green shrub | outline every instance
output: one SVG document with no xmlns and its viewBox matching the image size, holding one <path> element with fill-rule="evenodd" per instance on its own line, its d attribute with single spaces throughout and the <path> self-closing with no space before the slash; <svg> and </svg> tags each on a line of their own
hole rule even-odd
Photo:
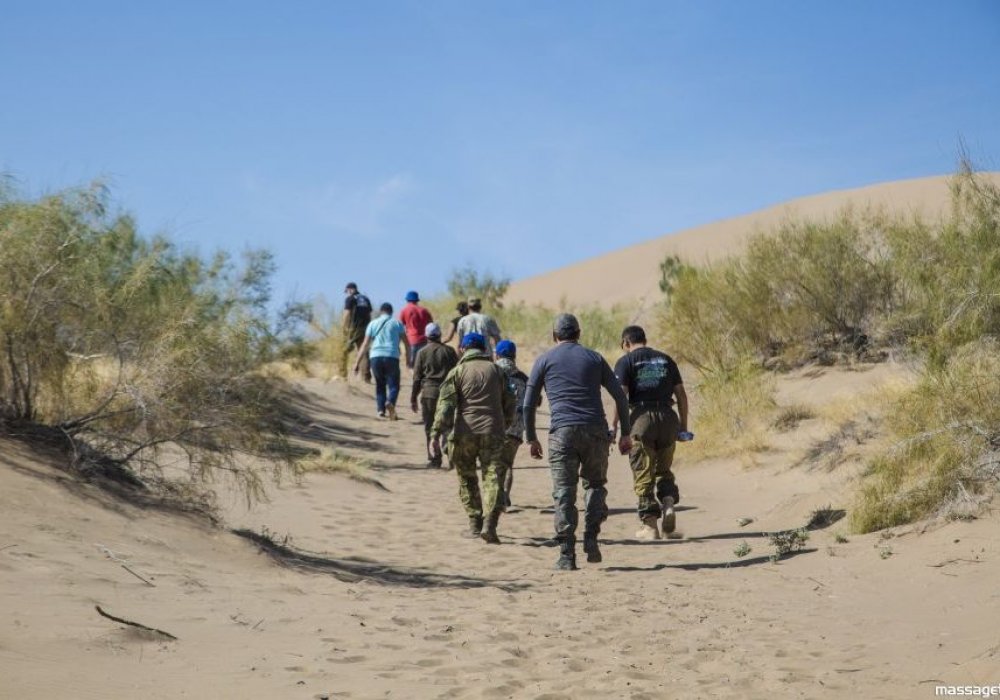
<svg viewBox="0 0 1000 700">
<path fill-rule="evenodd" d="M 854 531 L 867 532 L 906 523 L 936 514 L 948 514 L 952 509 L 993 494 L 1000 472 L 1000 352 L 1000 345 L 995 339 L 982 339 L 961 347 L 941 368 L 930 368 L 916 388 L 897 403 L 889 418 L 889 425 L 898 439 L 895 445 L 873 461 L 864 480 L 857 505 L 852 515 Z"/>
<path fill-rule="evenodd" d="M 288 464 L 281 424 L 285 408 L 280 384 L 256 371 L 279 348 L 265 313 L 274 261 L 267 252 L 248 251 L 240 265 L 221 253 L 209 260 L 179 250 L 165 238 L 144 239 L 129 216 L 108 214 L 108 192 L 98 186 L 28 201 L 7 194 L 0 204 L 0 431 L 21 432 L 25 426 L 50 426 L 66 437 L 79 461 L 116 465 L 154 481 L 160 479 L 164 453 L 187 465 L 189 479 L 202 484 L 220 470 L 232 476 L 251 495 L 260 495 L 262 471 Z"/>
</svg>

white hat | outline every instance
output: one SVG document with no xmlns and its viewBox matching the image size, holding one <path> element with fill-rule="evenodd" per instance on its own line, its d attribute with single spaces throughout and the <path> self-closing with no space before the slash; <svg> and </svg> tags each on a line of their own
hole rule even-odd
<svg viewBox="0 0 1000 700">
<path fill-rule="evenodd" d="M 441 337 L 442 333 L 441 328 L 435 323 L 432 322 L 427 324 L 425 328 L 425 335 L 428 337 Z"/>
</svg>

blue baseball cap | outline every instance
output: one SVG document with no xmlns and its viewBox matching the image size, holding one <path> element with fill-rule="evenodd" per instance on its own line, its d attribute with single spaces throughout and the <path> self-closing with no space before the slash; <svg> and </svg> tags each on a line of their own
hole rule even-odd
<svg viewBox="0 0 1000 700">
<path fill-rule="evenodd" d="M 469 333 L 462 338 L 460 346 L 464 349 L 473 348 L 485 351 L 486 347 L 486 339 L 482 334 L 476 333 Z"/>
<path fill-rule="evenodd" d="M 512 340 L 502 340 L 496 345 L 495 352 L 498 357 L 515 358 L 517 350 L 516 345 Z"/>
<path fill-rule="evenodd" d="M 405 297 L 405 301 L 410 302 L 415 302 L 419 301 L 419 294 L 415 291 L 411 290 L 406 293 Z"/>
</svg>

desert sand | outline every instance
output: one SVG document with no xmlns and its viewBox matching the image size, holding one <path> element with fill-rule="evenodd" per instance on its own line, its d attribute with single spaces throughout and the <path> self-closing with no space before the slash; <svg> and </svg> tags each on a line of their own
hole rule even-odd
<svg viewBox="0 0 1000 700">
<path fill-rule="evenodd" d="M 997 519 L 923 524 L 837 543 L 845 522 L 814 530 L 804 551 L 773 564 L 766 532 L 803 526 L 816 508 L 849 508 L 860 459 L 848 459 L 833 469 L 802 461 L 809 444 L 835 429 L 820 419 L 808 421 L 754 458 L 693 463 L 680 451 L 677 462 L 683 502 L 677 520 L 684 539 L 642 543 L 632 539 L 637 525 L 626 458 L 611 456 L 608 518 L 601 536 L 605 562 L 570 572 L 554 571 L 548 469 L 522 451 L 515 465 L 514 510 L 501 520 L 501 547 L 461 538 L 464 522 L 454 472 L 424 467 L 422 430 L 408 410 L 397 423 L 376 420 L 368 386 L 312 379 L 301 382 L 312 421 L 300 427 L 312 440 L 372 459 L 380 486 L 318 473 L 273 490 L 270 502 L 248 509 L 234 493 L 224 498 L 225 528 L 123 504 L 69 479 L 47 457 L 11 440 L 0 444 L 0 698 L 777 698 L 933 698 L 935 683 L 996 682 L 1000 675 Z M 815 370 L 784 377 L 778 396 L 817 401 L 837 393 L 842 399 L 900 378 L 906 368 L 887 366 Z M 289 567 L 226 527 L 266 532 L 302 557 Z M 102 618 L 94 607 L 169 633 L 176 641 Z M 753 550 L 742 558 L 733 552 L 744 541 Z"/>
</svg>

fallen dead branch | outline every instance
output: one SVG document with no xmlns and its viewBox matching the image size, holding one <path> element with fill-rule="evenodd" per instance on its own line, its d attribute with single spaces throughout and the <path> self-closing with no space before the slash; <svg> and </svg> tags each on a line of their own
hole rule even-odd
<svg viewBox="0 0 1000 700">
<path fill-rule="evenodd" d="M 117 617 L 106 612 L 98 605 L 95 605 L 95 609 L 101 616 L 116 622 L 156 634 L 161 635 L 167 639 L 177 641 L 177 637 L 165 631 L 147 626 L 140 623 Z"/>
</svg>

